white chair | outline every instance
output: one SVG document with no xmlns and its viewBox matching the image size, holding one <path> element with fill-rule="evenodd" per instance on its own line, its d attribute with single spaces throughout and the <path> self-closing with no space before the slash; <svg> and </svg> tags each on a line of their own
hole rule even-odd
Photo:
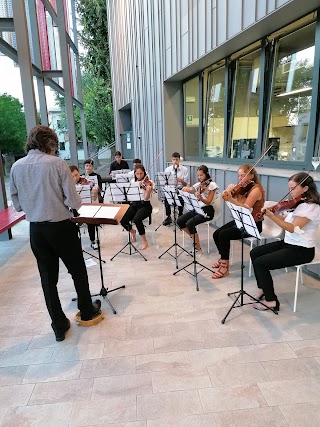
<svg viewBox="0 0 320 427">
<path fill-rule="evenodd" d="M 263 230 L 260 234 L 262 240 L 266 241 L 268 239 L 279 240 L 283 239 L 284 231 L 281 227 L 276 224 L 265 215 L 263 223 Z M 255 243 L 259 244 L 259 240 L 254 237 L 248 237 L 243 240 L 250 242 L 250 252 L 253 248 L 253 244 Z M 277 204 L 277 202 L 271 201 L 265 201 L 264 208 L 268 208 Z M 233 249 L 234 241 L 231 241 L 230 264 L 233 257 Z M 251 277 L 252 269 L 252 262 L 250 257 L 249 270 L 249 277 Z"/>
<path fill-rule="evenodd" d="M 214 201 L 213 206 L 215 211 L 213 219 L 207 222 L 198 225 L 198 227 L 203 225 L 207 227 L 207 253 L 211 252 L 210 251 L 210 225 L 214 223 L 220 219 L 222 214 L 221 203 L 221 195 L 222 194 L 218 193 Z M 183 248 L 184 246 L 184 234 L 186 233 L 183 233 Z"/>
<path fill-rule="evenodd" d="M 319 225 L 316 235 L 315 258 L 311 262 L 299 265 L 294 266 L 297 270 L 296 274 L 295 291 L 294 301 L 293 312 L 296 312 L 297 301 L 299 282 L 299 277 L 302 285 L 303 283 L 303 274 L 302 269 L 304 266 L 320 264 L 320 227 Z"/>
</svg>

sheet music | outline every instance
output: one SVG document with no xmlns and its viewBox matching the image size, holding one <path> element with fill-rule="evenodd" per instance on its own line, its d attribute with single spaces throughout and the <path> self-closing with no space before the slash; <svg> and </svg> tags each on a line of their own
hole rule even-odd
<svg viewBox="0 0 320 427">
<path fill-rule="evenodd" d="M 86 178 L 88 182 L 89 181 L 91 182 L 95 185 L 93 186 L 98 186 L 98 181 L 97 176 L 89 176 L 89 174 Z"/>
<path fill-rule="evenodd" d="M 117 175 L 120 174 L 126 174 L 130 172 L 130 169 L 123 169 L 121 170 L 117 170 L 111 171 L 111 175 L 113 180 L 115 180 Z"/>
<path fill-rule="evenodd" d="M 199 201 L 194 194 L 182 191 L 179 191 L 180 196 L 183 198 L 184 202 L 184 207 L 189 211 L 193 210 L 197 213 L 205 217 L 207 217 L 207 215 L 202 209 Z"/>
<path fill-rule="evenodd" d="M 171 206 L 175 204 L 177 206 L 181 206 L 181 202 L 180 201 L 177 192 L 176 194 L 176 190 L 175 186 L 171 185 L 167 185 L 163 187 L 163 191 L 166 199 L 169 205 L 171 205 Z"/>
<path fill-rule="evenodd" d="M 88 184 L 83 184 L 85 185 L 80 184 L 76 184 L 76 190 L 79 195 L 80 195 L 82 202 L 83 203 L 91 203 L 92 199 L 91 198 L 91 186 Z"/>
<path fill-rule="evenodd" d="M 119 183 L 126 183 L 130 182 L 133 177 L 133 175 L 127 174 L 123 173 L 125 174 L 117 174 L 116 177 L 116 182 Z"/>
<path fill-rule="evenodd" d="M 175 179 L 175 174 L 170 172 L 168 173 L 162 172 L 158 172 L 156 175 L 156 184 L 161 186 L 172 185 L 174 186 L 176 184 Z"/>
<path fill-rule="evenodd" d="M 128 183 L 124 183 L 110 184 L 111 195 L 114 203 L 127 202 L 140 201 L 144 201 L 144 190 L 140 186 L 138 182 L 130 182 Z"/>
<path fill-rule="evenodd" d="M 230 202 L 227 201 L 226 203 L 230 210 L 230 211 L 238 229 L 242 229 L 244 228 L 248 235 L 254 237 L 255 237 L 261 241 L 261 237 L 258 230 L 255 222 L 253 218 L 249 209 L 235 205 Z"/>
<path fill-rule="evenodd" d="M 116 215 L 120 209 L 119 207 L 111 206 L 90 205 L 92 206 L 81 206 L 79 210 L 78 211 L 81 217 L 92 218 L 100 218 L 113 219 Z"/>
</svg>

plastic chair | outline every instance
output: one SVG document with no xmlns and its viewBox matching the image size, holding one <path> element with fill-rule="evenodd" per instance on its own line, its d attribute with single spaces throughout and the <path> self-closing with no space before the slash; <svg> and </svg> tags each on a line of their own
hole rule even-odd
<svg viewBox="0 0 320 427">
<path fill-rule="evenodd" d="M 320 264 L 320 227 L 318 227 L 316 235 L 315 258 L 314 256 L 314 258 L 311 262 L 299 265 L 293 266 L 297 269 L 296 273 L 295 290 L 294 301 L 293 312 L 296 312 L 297 301 L 299 282 L 299 277 L 302 285 L 303 283 L 303 273 L 302 269 L 304 266 Z"/>
<path fill-rule="evenodd" d="M 263 230 L 260 234 L 262 240 L 266 241 L 268 239 L 281 240 L 284 234 L 284 230 L 276 224 L 265 215 L 263 223 Z M 250 242 L 250 252 L 253 248 L 253 244 L 255 243 L 259 244 L 259 240 L 254 237 L 247 237 L 243 240 Z M 268 208 L 277 204 L 277 202 L 271 201 L 265 201 L 264 208 Z M 233 249 L 234 241 L 232 241 L 231 244 L 230 263 L 233 257 Z M 250 257 L 249 270 L 249 277 L 251 277 L 252 271 L 252 262 Z"/>
</svg>

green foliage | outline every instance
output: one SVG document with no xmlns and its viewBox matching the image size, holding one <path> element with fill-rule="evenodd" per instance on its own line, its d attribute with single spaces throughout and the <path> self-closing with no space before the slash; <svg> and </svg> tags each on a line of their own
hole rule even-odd
<svg viewBox="0 0 320 427">
<path fill-rule="evenodd" d="M 23 107 L 19 100 L 7 94 L 0 95 L 0 150 L 5 154 L 22 154 L 24 151 L 24 146 L 26 141 L 27 135 L 25 116 L 23 111 Z"/>
<path fill-rule="evenodd" d="M 108 37 L 106 0 L 78 0 L 77 6 L 77 10 L 80 21 L 81 31 L 79 31 L 79 39 L 86 53 L 81 57 L 84 110 L 88 142 L 101 146 L 114 142 L 114 126 L 112 100 L 111 81 Z M 80 126 L 76 128 L 80 131 Z"/>
</svg>

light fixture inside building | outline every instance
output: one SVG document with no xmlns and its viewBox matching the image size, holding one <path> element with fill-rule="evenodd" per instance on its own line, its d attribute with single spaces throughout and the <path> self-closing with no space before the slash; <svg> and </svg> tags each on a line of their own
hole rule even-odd
<svg viewBox="0 0 320 427">
<path fill-rule="evenodd" d="M 312 90 L 312 87 L 304 87 L 306 88 L 297 89 L 292 91 L 280 93 L 281 94 L 276 95 L 276 97 L 281 97 L 293 95 L 298 94 Z"/>
</svg>

